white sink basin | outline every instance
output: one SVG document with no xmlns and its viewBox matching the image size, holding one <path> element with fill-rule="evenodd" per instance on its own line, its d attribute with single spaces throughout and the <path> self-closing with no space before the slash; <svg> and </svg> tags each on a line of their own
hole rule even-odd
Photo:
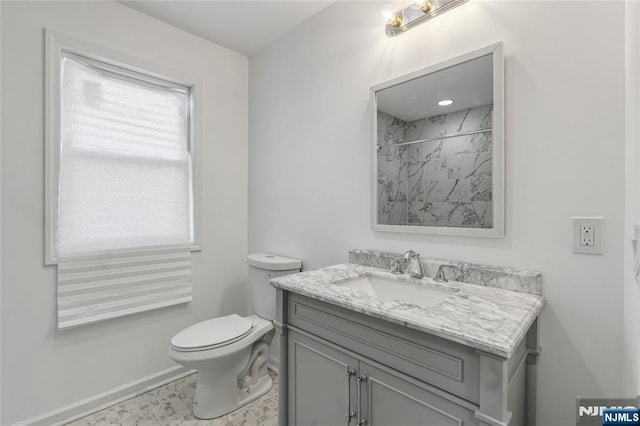
<svg viewBox="0 0 640 426">
<path fill-rule="evenodd" d="M 455 290 L 450 290 L 423 284 L 416 284 L 404 281 L 368 275 L 367 275 L 335 284 L 364 292 L 368 296 L 376 296 L 390 298 L 425 307 L 430 307 L 435 305 L 446 299 L 457 291 Z"/>
</svg>

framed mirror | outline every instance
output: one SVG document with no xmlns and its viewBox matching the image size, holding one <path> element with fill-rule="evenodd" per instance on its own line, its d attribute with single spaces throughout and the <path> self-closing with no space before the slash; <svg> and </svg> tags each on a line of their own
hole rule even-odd
<svg viewBox="0 0 640 426">
<path fill-rule="evenodd" d="M 504 235 L 504 91 L 502 43 L 498 43 L 372 87 L 371 98 L 373 115 L 372 150 L 372 223 L 374 231 L 384 231 L 466 236 L 500 237 Z"/>
</svg>

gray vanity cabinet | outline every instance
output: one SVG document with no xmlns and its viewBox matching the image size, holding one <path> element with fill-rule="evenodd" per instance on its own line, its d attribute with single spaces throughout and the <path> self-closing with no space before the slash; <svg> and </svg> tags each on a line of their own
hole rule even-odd
<svg viewBox="0 0 640 426">
<path fill-rule="evenodd" d="M 425 425 L 434 426 L 459 426 L 476 425 L 473 415 L 473 405 L 460 400 L 453 402 L 451 396 L 410 377 L 369 360 L 349 354 L 329 342 L 324 342 L 305 333 L 290 331 L 288 338 L 288 389 L 295 390 L 288 395 L 288 413 L 289 425 L 355 425 L 359 424 L 405 426 Z"/>
<path fill-rule="evenodd" d="M 507 359 L 438 337 L 310 298 L 279 289 L 276 326 L 280 335 L 280 379 L 279 426 L 336 426 L 341 425 L 406 426 L 531 426 L 535 425 L 535 366 L 537 358 L 537 322 L 532 326 L 511 357 Z"/>
</svg>

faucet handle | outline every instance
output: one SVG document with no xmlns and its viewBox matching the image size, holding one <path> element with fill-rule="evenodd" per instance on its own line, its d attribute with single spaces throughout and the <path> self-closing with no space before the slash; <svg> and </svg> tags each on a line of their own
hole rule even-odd
<svg viewBox="0 0 640 426">
<path fill-rule="evenodd" d="M 441 265 L 440 265 L 436 273 L 434 280 L 438 282 L 446 282 L 448 281 L 444 272 L 444 267 L 447 266 L 443 264 Z"/>
<path fill-rule="evenodd" d="M 403 263 L 402 259 L 396 259 L 393 263 L 391 270 L 392 273 L 395 274 L 403 274 L 403 266 L 402 268 Z"/>
</svg>

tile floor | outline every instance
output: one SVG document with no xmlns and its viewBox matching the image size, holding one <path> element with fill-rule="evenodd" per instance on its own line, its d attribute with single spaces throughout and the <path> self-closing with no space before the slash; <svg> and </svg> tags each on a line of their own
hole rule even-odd
<svg viewBox="0 0 640 426">
<path fill-rule="evenodd" d="M 275 383 L 273 388 L 264 396 L 234 412 L 222 417 L 211 420 L 199 420 L 193 417 L 191 407 L 195 390 L 195 374 L 186 377 L 101 411 L 68 424 L 70 426 L 114 425 L 133 426 L 184 426 L 188 425 L 199 426 L 277 426 L 278 388 L 278 379 L 276 374 L 269 371 Z"/>
</svg>

